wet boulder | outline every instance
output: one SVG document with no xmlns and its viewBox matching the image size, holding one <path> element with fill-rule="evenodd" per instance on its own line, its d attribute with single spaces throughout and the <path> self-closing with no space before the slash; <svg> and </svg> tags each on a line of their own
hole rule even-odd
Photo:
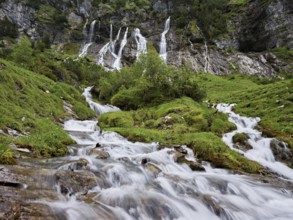
<svg viewBox="0 0 293 220">
<path fill-rule="evenodd" d="M 101 150 L 99 150 L 95 148 L 93 149 L 91 149 L 89 153 L 91 155 L 96 155 L 96 159 L 107 159 L 111 156 L 110 155 L 108 152 Z"/>
<path fill-rule="evenodd" d="M 245 152 L 251 149 L 252 149 L 252 147 L 248 142 L 249 136 L 247 134 L 243 133 L 237 133 L 233 136 L 232 140 L 234 144 L 233 146 L 236 148 Z"/>
<path fill-rule="evenodd" d="M 93 173 L 88 171 L 76 172 L 69 171 L 65 170 L 66 171 L 57 171 L 55 175 L 58 184 L 60 185 L 61 191 L 63 194 L 72 193 L 76 193 L 81 192 L 79 193 L 84 193 L 98 185 L 98 177 L 96 177 Z"/>
<path fill-rule="evenodd" d="M 271 149 L 274 155 L 276 160 L 281 161 L 291 166 L 293 165 L 293 154 L 288 145 L 284 142 L 280 141 L 276 139 L 272 139 L 271 143 L 270 144 Z"/>
</svg>

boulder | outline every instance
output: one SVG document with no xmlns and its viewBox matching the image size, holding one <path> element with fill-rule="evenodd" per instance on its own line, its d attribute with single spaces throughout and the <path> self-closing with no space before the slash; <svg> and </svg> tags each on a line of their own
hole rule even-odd
<svg viewBox="0 0 293 220">
<path fill-rule="evenodd" d="M 72 193 L 76 193 L 81 192 L 79 193 L 84 193 L 98 185 L 98 179 L 93 173 L 88 171 L 76 172 L 66 170 L 64 171 L 57 171 L 55 175 L 58 184 L 60 185 L 61 191 L 63 194 Z"/>
<path fill-rule="evenodd" d="M 92 155 L 96 155 L 96 159 L 107 159 L 111 156 L 110 155 L 108 152 L 101 150 L 99 150 L 95 148 L 94 148 L 90 150 L 89 154 Z"/>
</svg>

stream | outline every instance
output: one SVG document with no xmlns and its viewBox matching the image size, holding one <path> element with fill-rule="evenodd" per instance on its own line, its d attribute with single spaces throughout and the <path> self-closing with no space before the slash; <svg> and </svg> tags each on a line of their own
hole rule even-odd
<svg viewBox="0 0 293 220">
<path fill-rule="evenodd" d="M 254 176 L 241 175 L 226 170 L 213 168 L 208 162 L 201 162 L 206 172 L 192 170 L 187 164 L 180 164 L 176 162 L 176 156 L 180 150 L 188 161 L 197 162 L 191 150 L 184 146 L 177 148 L 160 148 L 157 143 L 133 143 L 116 133 L 101 131 L 96 120 L 79 121 L 75 120 L 69 120 L 64 123 L 64 128 L 77 144 L 70 147 L 70 155 L 65 157 L 39 161 L 34 167 L 39 167 L 41 173 L 45 170 L 50 170 L 50 180 L 46 179 L 50 186 L 57 194 L 58 199 L 37 199 L 30 202 L 47 205 L 52 209 L 55 219 L 82 220 L 92 220 L 96 219 L 115 220 L 190 220 L 198 219 L 205 220 L 221 219 L 226 220 L 293 220 L 293 190 L 292 185 L 284 185 L 266 181 Z M 288 179 L 276 179 L 282 182 L 290 182 L 292 170 L 283 164 L 273 161 L 274 166 L 270 166 L 266 163 L 262 163 L 263 158 L 259 156 L 258 149 L 246 153 L 246 156 L 252 159 L 259 158 L 259 162 L 277 172 L 280 166 L 285 169 L 277 173 Z M 109 106 L 102 108 L 90 98 L 90 87 L 85 90 L 84 95 L 93 110 L 100 114 L 109 111 L 118 111 L 119 109 Z M 227 111 L 228 106 L 218 106 L 223 111 Z M 32 161 L 22 161 L 22 163 L 31 166 Z M 229 118 L 233 117 L 231 108 Z M 260 139 L 260 135 L 256 139 Z"/>
</svg>

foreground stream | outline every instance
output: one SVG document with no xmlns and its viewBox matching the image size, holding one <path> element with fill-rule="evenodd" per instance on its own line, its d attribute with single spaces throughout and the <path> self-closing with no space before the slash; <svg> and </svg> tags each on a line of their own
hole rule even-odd
<svg viewBox="0 0 293 220">
<path fill-rule="evenodd" d="M 231 173 L 225 170 L 212 168 L 208 163 L 203 162 L 202 164 L 206 171 L 192 171 L 188 165 L 175 162 L 178 149 L 164 148 L 160 149 L 157 143 L 133 143 L 113 132 L 104 132 L 99 129 L 96 121 L 86 121 L 70 120 L 64 123 L 64 128 L 78 144 L 71 146 L 70 156 L 35 162 L 23 160 L 21 164 L 39 169 L 39 173 L 49 173 L 46 177 L 35 181 L 44 181 L 47 188 L 57 193 L 53 198 L 38 196 L 28 202 L 32 204 L 43 204 L 52 208 L 52 219 L 85 220 L 103 219 L 108 220 L 170 220 L 174 219 L 187 220 L 199 219 L 204 220 L 222 219 L 229 220 L 293 220 L 293 190 L 290 180 L 292 170 L 286 167 L 289 171 L 279 172 L 289 179 L 272 182 L 265 181 L 261 178 Z M 108 106 L 102 110 L 99 105 L 92 102 L 88 87 L 84 94 L 93 109 L 101 113 L 118 109 Z M 178 150 L 184 153 L 187 160 L 196 162 L 192 151 L 182 145 Z M 278 181 L 289 183 L 279 185 Z"/>
</svg>

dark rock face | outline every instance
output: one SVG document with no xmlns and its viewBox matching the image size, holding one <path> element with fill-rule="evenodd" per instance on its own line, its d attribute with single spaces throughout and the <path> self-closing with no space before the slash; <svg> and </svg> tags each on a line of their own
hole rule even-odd
<svg viewBox="0 0 293 220">
<path fill-rule="evenodd" d="M 274 155 L 276 159 L 276 160 L 281 161 L 285 163 L 290 166 L 293 166 L 293 154 L 292 152 L 286 143 L 283 142 L 276 139 L 273 139 L 271 142 L 270 146 Z"/>
<path fill-rule="evenodd" d="M 280 72 L 293 72 L 293 66 L 280 60 L 266 50 L 277 47 L 286 47 L 293 50 L 293 8 L 291 0 L 278 0 L 268 1 L 257 0 L 249 2 L 245 12 L 240 12 L 228 22 L 230 31 L 227 36 L 208 43 L 207 48 L 205 46 L 205 38 L 199 29 L 189 33 L 178 33 L 175 26 L 175 17 L 171 19 L 171 28 L 167 35 L 167 63 L 176 66 L 188 65 L 192 70 L 220 75 L 229 74 L 233 72 L 237 72 L 266 77 L 275 77 Z M 49 23 L 43 22 L 36 16 L 40 11 L 22 2 L 15 0 L 3 0 L 0 6 L 0 20 L 7 18 L 11 22 L 17 25 L 20 34 L 24 33 L 34 40 L 41 39 L 47 32 L 53 44 L 64 45 L 74 43 L 84 44 L 83 28 L 85 24 L 85 36 L 89 32 L 91 21 L 97 20 L 93 41 L 95 42 L 88 48 L 88 55 L 93 55 L 95 62 L 99 63 L 99 51 L 110 39 L 110 22 L 113 26 L 113 40 L 120 28 L 122 28 L 121 39 L 126 27 L 129 27 L 128 42 L 123 51 L 122 63 L 124 66 L 133 63 L 136 59 L 137 46 L 133 33 L 135 27 L 139 28 L 142 34 L 158 51 L 165 21 L 176 5 L 172 5 L 171 1 L 152 1 L 152 13 L 144 9 L 140 9 L 140 16 L 131 11 L 118 10 L 110 16 L 101 8 L 94 8 L 92 0 L 72 1 L 47 0 L 47 5 L 63 13 L 68 22 L 60 27 L 53 27 L 54 22 Z M 104 57 L 104 67 L 111 68 L 115 58 L 109 51 Z M 119 50 L 120 41 L 117 41 L 115 50 Z"/>
<path fill-rule="evenodd" d="M 90 189 L 95 187 L 98 183 L 98 179 L 92 172 L 86 171 L 81 172 L 63 171 L 58 171 L 56 174 L 57 183 L 59 184 L 61 188 L 61 192 L 66 194 L 70 192 L 70 193 L 74 193 L 81 192 L 85 193 Z"/>
<path fill-rule="evenodd" d="M 259 1 L 253 1 L 248 7 L 243 17 L 241 18 L 239 32 L 239 49 L 244 52 L 251 51 L 262 51 L 276 47 L 287 47 L 291 49 L 293 48 L 293 10 L 292 1 L 288 0 L 275 0 L 268 4 L 262 1 L 258 0 Z"/>
</svg>

